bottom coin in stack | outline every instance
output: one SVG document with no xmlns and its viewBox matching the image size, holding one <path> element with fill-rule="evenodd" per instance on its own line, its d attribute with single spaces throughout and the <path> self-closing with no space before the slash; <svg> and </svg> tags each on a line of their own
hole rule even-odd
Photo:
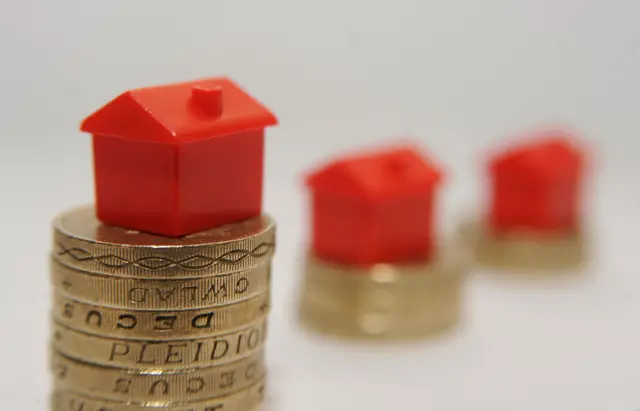
<svg viewBox="0 0 640 411">
<path fill-rule="evenodd" d="M 467 240 L 473 248 L 475 261 L 481 266 L 491 268 L 533 272 L 541 274 L 576 269 L 583 265 L 587 260 L 588 256 L 587 235 L 580 230 L 576 231 L 545 234 L 544 235 L 525 231 L 515 231 L 511 233 L 498 235 L 492 233 L 486 224 L 480 223 L 467 223 L 463 229 Z"/>
<path fill-rule="evenodd" d="M 265 383 L 263 379 L 252 386 L 238 392 L 222 397 L 186 403 L 166 401 L 126 402 L 118 402 L 93 398 L 85 395 L 77 394 L 68 390 L 60 389 L 54 391 L 51 397 L 51 411 L 256 411 L 264 401 L 265 391 Z"/>
<path fill-rule="evenodd" d="M 346 337 L 384 339 L 409 339 L 423 337 L 455 326 L 459 321 L 463 304 L 462 298 L 466 259 L 456 252 L 452 255 L 447 254 L 432 262 L 422 264 L 400 265 L 381 264 L 370 267 L 349 267 L 326 262 L 312 255 L 308 256 L 300 308 L 300 321 L 309 328 L 324 333 Z"/>
<path fill-rule="evenodd" d="M 141 370 L 100 366 L 71 359 L 58 353 L 52 353 L 55 390 L 67 390 L 90 396 L 114 401 L 147 403 L 154 402 L 190 402 L 225 396 L 252 386 L 264 378 L 266 372 L 265 365 L 264 350 L 252 356 L 227 364 L 205 368 L 172 370 L 145 369 Z"/>
</svg>

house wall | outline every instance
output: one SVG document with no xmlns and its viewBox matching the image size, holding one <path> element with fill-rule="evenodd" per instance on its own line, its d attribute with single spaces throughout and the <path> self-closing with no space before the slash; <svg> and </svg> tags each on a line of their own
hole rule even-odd
<svg viewBox="0 0 640 411">
<path fill-rule="evenodd" d="M 550 232 L 573 229 L 577 225 L 579 181 L 550 181 L 530 177 L 526 179 L 509 176 L 495 176 L 493 183 L 489 215 L 489 228 L 496 233 L 507 233 L 515 230 L 524 229 L 536 232 Z"/>
<path fill-rule="evenodd" d="M 263 189 L 263 176 L 264 130 L 260 129 L 252 131 L 216 137 L 180 145 L 177 152 L 177 164 L 176 175 L 178 191 L 177 195 L 181 218 L 180 224 L 183 230 L 189 232 L 202 228 L 218 226 L 256 216 L 261 214 Z"/>
<path fill-rule="evenodd" d="M 378 260 L 391 263 L 398 262 L 418 262 L 427 260 L 432 256 L 433 240 L 433 220 L 434 208 L 433 193 L 429 191 L 418 195 L 414 195 L 404 198 L 394 199 L 378 205 L 377 219 L 374 227 L 375 231 L 374 236 L 377 240 L 378 246 L 376 253 Z"/>
<path fill-rule="evenodd" d="M 316 256 L 331 262 L 347 264 L 358 264 L 371 259 L 371 254 L 375 246 L 374 225 L 375 216 L 374 210 L 367 206 L 366 201 L 353 197 L 329 195 L 315 191 L 312 194 L 310 210 L 311 216 L 311 233 L 312 249 Z"/>
<path fill-rule="evenodd" d="M 369 265 L 378 263 L 413 262 L 420 262 L 430 259 L 432 248 L 432 193 L 380 202 L 372 199 L 331 195 L 315 192 L 312 196 L 311 212 L 312 216 L 312 247 L 316 256 L 335 263 L 362 265 Z"/>
<path fill-rule="evenodd" d="M 100 220 L 106 223 L 140 230 L 153 232 L 160 227 L 172 231 L 174 222 L 168 217 L 177 211 L 175 169 L 176 147 L 172 145 L 133 141 L 114 137 L 97 135 L 93 136 L 95 172 L 95 182 L 97 214 Z"/>
</svg>

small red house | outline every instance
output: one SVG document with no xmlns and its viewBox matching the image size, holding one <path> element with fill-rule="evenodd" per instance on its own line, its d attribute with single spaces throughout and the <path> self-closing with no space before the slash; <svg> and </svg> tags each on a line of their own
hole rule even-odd
<svg viewBox="0 0 640 411">
<path fill-rule="evenodd" d="M 492 194 L 489 213 L 490 228 L 497 233 L 523 229 L 539 232 L 563 232 L 577 229 L 579 224 L 579 196 L 583 179 L 584 159 L 582 151 L 573 142 L 572 136 L 564 132 L 546 132 L 531 140 L 497 155 L 490 163 L 490 170 L 492 186 Z"/>
<path fill-rule="evenodd" d="M 306 178 L 312 197 L 312 250 L 316 256 L 326 261 L 344 264 L 365 266 L 380 263 L 408 263 L 428 260 L 431 256 L 433 244 L 433 213 L 436 188 L 441 180 L 440 172 L 413 148 L 397 148 L 368 153 L 363 155 L 339 159 Z"/>
<path fill-rule="evenodd" d="M 263 174 L 264 128 L 278 123 L 275 116 L 232 81 L 225 78 L 213 78 L 203 80 L 131 90 L 124 93 L 84 120 L 80 129 L 93 135 L 97 217 L 104 223 L 169 236 L 181 236 L 255 216 L 261 213 Z"/>
</svg>

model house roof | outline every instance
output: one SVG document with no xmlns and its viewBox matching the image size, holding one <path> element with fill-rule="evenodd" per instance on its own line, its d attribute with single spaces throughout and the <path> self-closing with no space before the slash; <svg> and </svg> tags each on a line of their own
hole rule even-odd
<svg viewBox="0 0 640 411">
<path fill-rule="evenodd" d="M 419 193 L 433 189 L 441 180 L 441 172 L 417 150 L 413 148 L 399 147 L 371 152 L 355 156 L 342 158 L 331 163 L 309 175 L 306 180 L 307 185 L 317 192 L 346 196 L 362 197 L 377 200 L 382 200 Z"/>
<path fill-rule="evenodd" d="M 584 165 L 584 153 L 575 142 L 573 136 L 566 132 L 558 131 L 552 131 L 539 134 L 525 143 L 507 150 L 494 157 L 490 164 L 490 171 L 495 175 L 503 173 L 508 174 L 516 174 L 522 176 L 538 176 L 543 179 L 573 179 L 579 177 Z"/>
<path fill-rule="evenodd" d="M 212 78 L 169 85 L 143 88 L 126 91 L 85 119 L 81 126 L 81 130 L 96 135 L 104 135 L 149 142 L 185 142 L 262 128 L 277 124 L 277 119 L 271 112 L 229 79 L 225 78 Z"/>
</svg>

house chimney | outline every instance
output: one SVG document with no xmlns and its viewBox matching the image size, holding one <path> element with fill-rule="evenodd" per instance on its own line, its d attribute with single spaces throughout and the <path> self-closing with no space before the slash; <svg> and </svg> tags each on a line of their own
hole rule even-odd
<svg viewBox="0 0 640 411">
<path fill-rule="evenodd" d="M 192 90 L 192 100 L 198 108 L 208 115 L 214 117 L 219 117 L 223 111 L 223 92 L 222 87 L 218 86 L 206 87 L 208 86 L 194 86 Z"/>
</svg>

